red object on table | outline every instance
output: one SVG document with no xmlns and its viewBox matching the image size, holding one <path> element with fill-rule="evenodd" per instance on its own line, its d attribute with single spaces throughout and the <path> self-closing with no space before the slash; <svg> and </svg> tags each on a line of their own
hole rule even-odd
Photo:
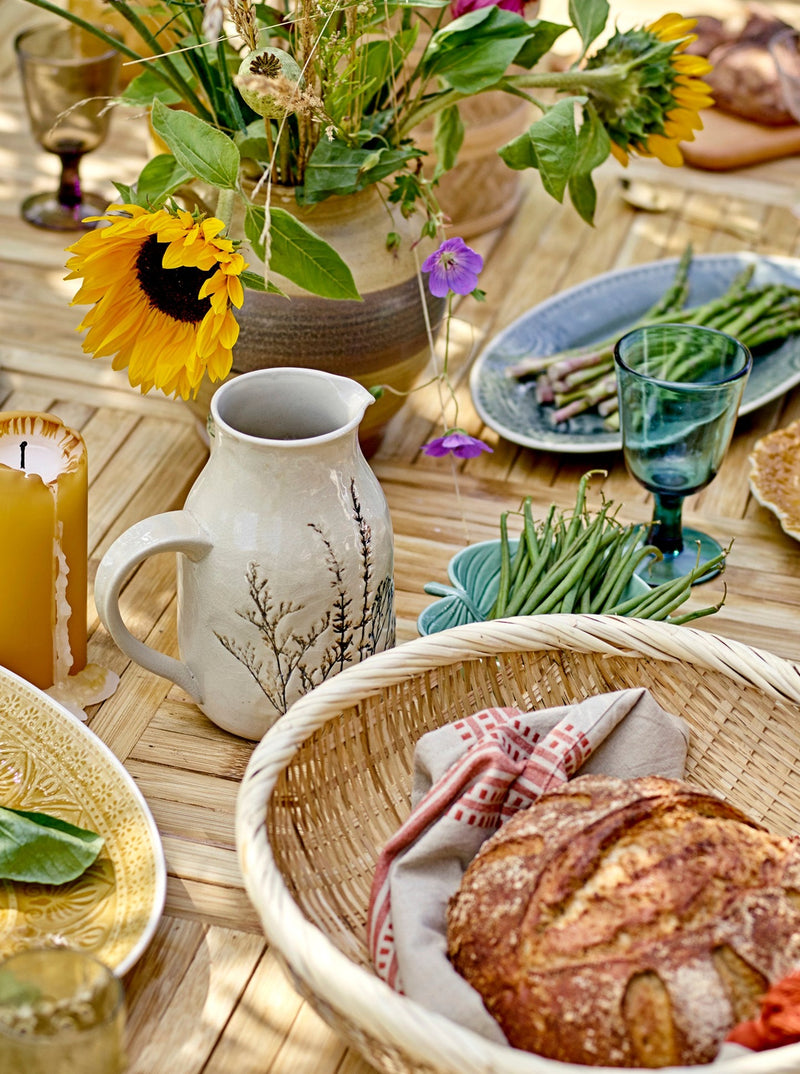
<svg viewBox="0 0 800 1074">
<path fill-rule="evenodd" d="M 795 971 L 772 986 L 761 999 L 761 1012 L 758 1018 L 740 1023 L 728 1035 L 727 1040 L 757 1051 L 764 1050 L 800 1042 L 800 971 Z"/>
</svg>

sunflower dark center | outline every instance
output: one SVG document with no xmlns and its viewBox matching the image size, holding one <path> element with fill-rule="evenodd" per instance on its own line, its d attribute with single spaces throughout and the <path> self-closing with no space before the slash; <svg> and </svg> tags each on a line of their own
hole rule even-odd
<svg viewBox="0 0 800 1074">
<path fill-rule="evenodd" d="M 162 262 L 165 244 L 159 243 L 155 235 L 150 235 L 143 244 L 136 261 L 136 272 L 139 285 L 153 307 L 177 321 L 193 323 L 201 321 L 209 309 L 210 302 L 208 298 L 199 299 L 198 294 L 203 284 L 216 270 L 204 271 L 194 267 L 164 268 Z"/>
</svg>

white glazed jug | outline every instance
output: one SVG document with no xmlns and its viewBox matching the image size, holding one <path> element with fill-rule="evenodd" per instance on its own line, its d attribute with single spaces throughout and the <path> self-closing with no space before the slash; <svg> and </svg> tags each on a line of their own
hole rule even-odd
<svg viewBox="0 0 800 1074">
<path fill-rule="evenodd" d="M 122 534 L 106 552 L 98 569 L 95 586 L 98 615 L 119 647 L 141 666 L 176 683 L 225 731 L 258 740 L 294 700 L 338 671 L 394 644 L 393 545 L 391 523 L 385 497 L 357 442 L 358 425 L 373 396 L 353 380 L 311 369 L 271 368 L 244 374 L 224 383 L 212 397 L 211 455 L 188 495 L 183 509 L 146 518 Z M 133 636 L 122 621 L 118 599 L 126 578 L 147 556 L 164 551 L 177 551 L 178 633 L 180 660 L 159 652 Z"/>
</svg>

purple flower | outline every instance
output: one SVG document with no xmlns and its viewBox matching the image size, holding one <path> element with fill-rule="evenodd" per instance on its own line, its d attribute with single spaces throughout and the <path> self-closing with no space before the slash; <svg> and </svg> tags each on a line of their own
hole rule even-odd
<svg viewBox="0 0 800 1074">
<path fill-rule="evenodd" d="M 453 0 L 450 6 L 450 11 L 453 18 L 457 18 L 470 11 L 485 7 L 492 6 L 511 11 L 523 15 L 525 6 L 528 0 Z"/>
<path fill-rule="evenodd" d="M 454 237 L 443 242 L 438 249 L 425 260 L 422 266 L 422 271 L 430 274 L 429 285 L 431 293 L 437 297 L 444 297 L 450 292 L 463 295 L 471 294 L 477 288 L 478 276 L 483 267 L 483 257 L 466 245 L 462 238 Z"/>
<path fill-rule="evenodd" d="M 462 430 L 451 430 L 441 437 L 434 439 L 422 446 L 421 450 L 429 456 L 440 457 L 451 453 L 458 458 L 472 458 L 478 456 L 484 451 L 492 453 L 493 449 L 481 440 L 471 436 Z"/>
</svg>

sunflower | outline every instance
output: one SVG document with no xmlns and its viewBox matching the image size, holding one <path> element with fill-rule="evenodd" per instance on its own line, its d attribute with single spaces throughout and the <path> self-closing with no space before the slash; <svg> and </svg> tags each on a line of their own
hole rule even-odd
<svg viewBox="0 0 800 1074">
<path fill-rule="evenodd" d="M 625 166 L 630 153 L 656 157 L 665 164 L 675 166 L 684 164 L 679 142 L 694 140 L 695 130 L 701 130 L 703 125 L 698 112 L 714 103 L 710 88 L 700 77 L 710 71 L 712 66 L 705 57 L 684 53 L 697 36 L 691 33 L 697 21 L 671 12 L 645 27 L 625 32 L 616 32 L 607 45 L 587 62 L 587 70 L 613 66 L 622 74 L 617 80 L 589 88 L 589 95 L 611 139 L 611 152 Z"/>
<path fill-rule="evenodd" d="M 146 393 L 154 387 L 185 399 L 195 395 L 205 374 L 213 381 L 225 379 L 232 366 L 232 349 L 240 331 L 231 307 L 241 308 L 243 300 L 242 273 L 247 266 L 233 241 L 223 236 L 224 224 L 216 218 L 198 216 L 181 209 L 150 210 L 128 204 L 111 206 L 99 220 L 108 224 L 86 233 L 67 250 L 74 255 L 67 261 L 68 279 L 84 279 L 71 304 L 92 305 L 77 330 L 88 329 L 82 349 L 94 357 L 113 356 L 113 369 L 127 368 L 130 383 Z"/>
</svg>

